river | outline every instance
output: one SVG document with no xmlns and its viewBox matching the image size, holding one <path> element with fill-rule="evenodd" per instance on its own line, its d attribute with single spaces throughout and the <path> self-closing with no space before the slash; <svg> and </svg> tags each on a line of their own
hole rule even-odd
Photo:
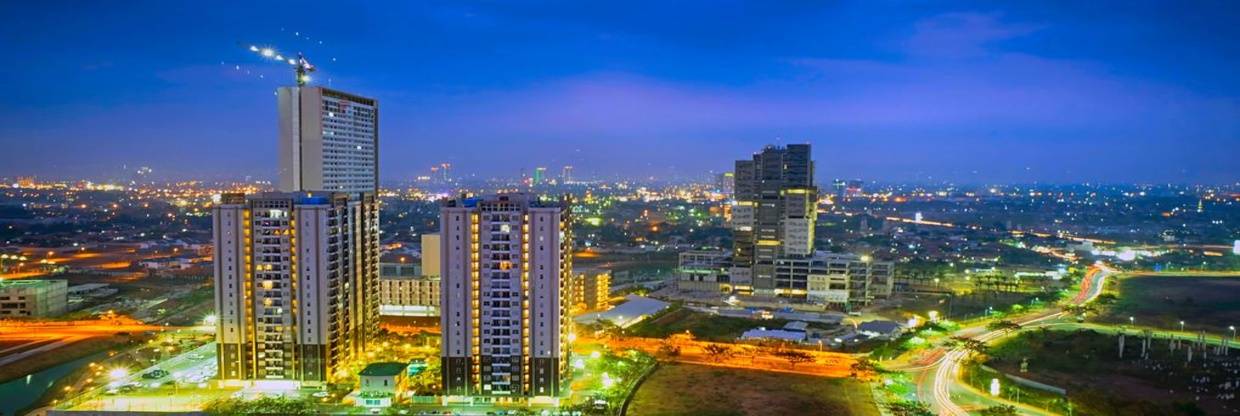
<svg viewBox="0 0 1240 416">
<path fill-rule="evenodd" d="M 107 351 L 90 355 L 71 361 L 0 384 L 0 416 L 7 416 L 14 415 L 19 410 L 29 407 L 42 397 L 47 390 L 60 378 L 70 374 L 91 362 L 106 357 Z"/>
</svg>

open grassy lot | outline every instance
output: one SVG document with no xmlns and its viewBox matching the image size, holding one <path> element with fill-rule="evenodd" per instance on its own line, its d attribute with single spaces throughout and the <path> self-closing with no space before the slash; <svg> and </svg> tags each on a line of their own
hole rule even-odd
<svg viewBox="0 0 1240 416">
<path fill-rule="evenodd" d="M 1231 378 L 1230 370 L 1240 363 L 1240 358 L 1213 355 L 1203 360 L 1199 352 L 1191 363 L 1185 362 L 1184 347 L 1172 353 L 1165 338 L 1153 341 L 1148 360 L 1140 358 L 1140 340 L 1129 335 L 1125 348 L 1125 358 L 1119 358 L 1117 336 L 1087 330 L 1075 331 L 1030 330 L 990 348 L 988 365 L 1000 371 L 1066 389 L 1077 414 L 1102 415 L 1165 415 L 1232 414 L 1236 409 L 1235 404 L 1218 397 L 1218 382 L 1210 383 L 1199 380 L 1225 380 Z M 1064 402 L 1051 395 L 1029 390 L 1020 396 L 1038 407 L 1048 406 L 1065 413 Z M 984 390 L 990 378 L 1002 376 L 971 370 L 963 379 Z M 1020 362 L 1028 359 L 1028 373 L 1020 374 Z M 1012 387 L 1014 383 L 1004 383 L 1005 389 Z M 1004 397 L 1012 397 L 1011 392 L 1005 391 Z"/>
<path fill-rule="evenodd" d="M 639 416 L 730 416 L 821 415 L 879 415 L 867 386 L 852 379 L 836 379 L 749 370 L 728 369 L 686 364 L 666 364 L 659 368 L 641 385 L 628 409 L 628 414 Z"/>
<path fill-rule="evenodd" d="M 1139 275 L 1119 280 L 1119 296 L 1117 301 L 1107 309 L 1101 319 L 1106 322 L 1127 323 L 1130 316 L 1135 318 L 1137 325 L 1159 327 L 1165 329 L 1179 329 L 1179 321 L 1184 320 L 1189 331 L 1204 329 L 1215 334 L 1229 332 L 1227 327 L 1240 324 L 1240 277 L 1188 277 L 1157 275 Z"/>
</svg>

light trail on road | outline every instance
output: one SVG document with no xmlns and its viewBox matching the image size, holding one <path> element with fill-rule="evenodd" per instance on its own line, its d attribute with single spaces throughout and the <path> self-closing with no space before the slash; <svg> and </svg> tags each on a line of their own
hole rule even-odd
<svg viewBox="0 0 1240 416">
<path fill-rule="evenodd" d="M 934 405 L 938 408 L 940 415 L 955 416 L 968 416 L 968 412 L 952 400 L 950 390 L 951 384 L 955 382 L 962 361 L 970 352 L 962 346 L 948 351 L 939 361 L 926 368 L 935 368 L 931 392 Z M 1116 271 L 1103 264 L 1099 263 L 1086 274 L 1082 281 L 1081 290 L 1071 302 L 1075 305 L 1081 305 L 1093 301 L 1101 294 L 1106 278 Z M 1044 321 L 1057 319 L 1066 315 L 1066 312 L 1055 310 L 1017 323 L 1023 327 L 1040 323 Z M 1008 334 L 1008 330 L 995 330 L 971 337 L 971 339 L 987 343 Z"/>
</svg>

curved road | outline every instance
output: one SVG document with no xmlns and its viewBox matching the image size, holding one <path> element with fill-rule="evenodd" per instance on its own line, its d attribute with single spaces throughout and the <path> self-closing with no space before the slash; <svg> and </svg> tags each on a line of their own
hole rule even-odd
<svg viewBox="0 0 1240 416">
<path fill-rule="evenodd" d="M 921 369 L 921 377 L 930 376 L 930 401 L 939 415 L 958 416 L 966 416 L 970 413 L 952 400 L 951 393 L 952 384 L 956 383 L 962 361 L 970 354 L 966 348 L 958 347 L 947 351 L 939 360 Z M 1088 271 L 1081 284 L 1081 290 L 1070 302 L 1074 305 L 1081 305 L 1093 301 L 1101 294 L 1106 279 L 1116 271 L 1103 264 L 1099 264 Z M 1008 334 L 1007 330 L 988 331 L 982 328 L 973 327 L 957 331 L 957 335 L 987 343 Z M 1057 308 L 1052 308 L 1017 321 L 1022 326 L 1037 324 L 1063 317 L 1067 313 Z"/>
</svg>

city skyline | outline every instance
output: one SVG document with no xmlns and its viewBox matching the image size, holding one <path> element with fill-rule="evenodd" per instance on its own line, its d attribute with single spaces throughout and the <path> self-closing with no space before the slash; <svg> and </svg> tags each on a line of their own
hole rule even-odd
<svg viewBox="0 0 1240 416">
<path fill-rule="evenodd" d="M 54 4 L 16 5 L 3 32 L 19 63 L 1 70 L 0 83 L 13 98 L 0 105 L 0 176 L 34 175 L 58 179 L 119 177 L 121 167 L 151 166 L 159 179 L 277 179 L 267 163 L 277 152 L 275 89 L 293 83 L 290 69 L 253 56 L 247 45 L 273 46 L 287 53 L 302 52 L 320 68 L 312 84 L 347 90 L 385 102 L 383 181 L 408 180 L 446 161 L 460 177 L 510 177 L 572 165 L 574 177 L 683 178 L 728 170 L 734 159 L 766 144 L 811 143 L 820 164 L 817 178 L 860 178 L 879 181 L 1233 183 L 1239 176 L 1229 156 L 1240 153 L 1240 84 L 1229 76 L 1236 62 L 1236 7 L 1227 3 L 1115 8 L 1105 4 L 1046 6 L 975 4 L 889 6 L 848 4 L 825 6 L 683 4 L 647 14 L 643 7 L 550 5 L 519 9 L 496 5 L 419 5 L 372 3 L 328 14 L 317 5 L 249 5 L 242 11 L 155 3 L 61 6 Z M 495 151 L 473 152 L 459 143 L 473 143 Z M 339 20 L 363 23 L 339 30 Z M 255 151 L 236 155 L 237 146 L 251 146 Z"/>
</svg>

